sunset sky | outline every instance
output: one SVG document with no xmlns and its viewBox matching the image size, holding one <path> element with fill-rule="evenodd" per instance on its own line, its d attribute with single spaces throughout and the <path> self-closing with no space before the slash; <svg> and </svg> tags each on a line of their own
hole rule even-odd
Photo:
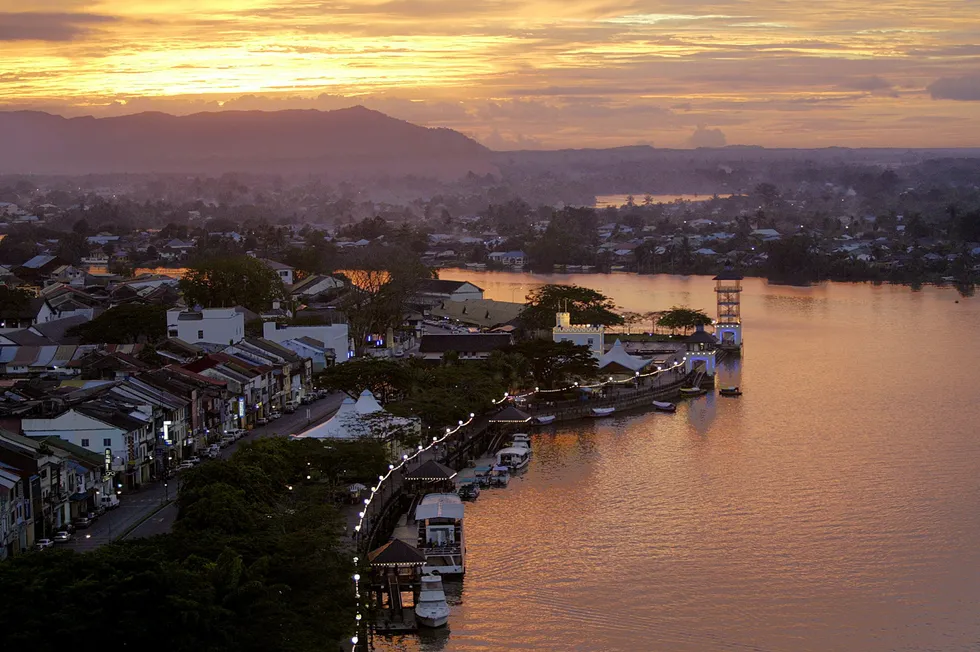
<svg viewBox="0 0 980 652">
<path fill-rule="evenodd" d="M 0 0 L 0 103 L 6 108 L 34 108 L 70 115 L 115 115 L 150 110 L 183 113 L 226 109 L 335 108 L 361 104 L 419 124 L 455 128 L 496 149 L 607 146 L 647 143 L 664 147 L 734 144 L 777 146 L 980 146 L 980 0 L 854 2 L 850 0 L 623 0 L 327 0 Z"/>
</svg>

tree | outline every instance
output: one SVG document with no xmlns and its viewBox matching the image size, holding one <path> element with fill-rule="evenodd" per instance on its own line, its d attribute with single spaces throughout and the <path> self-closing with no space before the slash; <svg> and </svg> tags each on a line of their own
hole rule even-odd
<svg viewBox="0 0 980 652">
<path fill-rule="evenodd" d="M 407 302 L 415 295 L 422 280 L 433 276 L 432 271 L 421 263 L 419 259 L 411 253 L 389 247 L 366 249 L 354 258 L 345 274 L 352 285 L 338 303 L 347 317 L 349 329 L 356 350 L 361 354 L 367 345 L 367 337 L 372 334 L 385 335 L 389 328 L 398 328 L 402 323 Z"/>
<path fill-rule="evenodd" d="M 705 313 L 701 310 L 675 306 L 661 314 L 657 325 L 673 330 L 681 330 L 685 332 L 695 328 L 699 325 L 703 326 L 712 324 L 712 319 Z"/>
<path fill-rule="evenodd" d="M 82 344 L 110 343 L 115 344 L 128 344 L 148 342 L 152 343 L 166 337 L 167 325 L 166 307 L 157 305 L 125 304 L 111 308 L 92 320 L 78 325 L 70 329 L 67 334 L 74 337 L 79 337 Z"/>
<path fill-rule="evenodd" d="M 274 300 L 283 300 L 286 295 L 284 286 L 279 276 L 258 259 L 248 256 L 235 256 L 217 259 L 199 264 L 189 270 L 178 284 L 188 305 L 193 306 L 199 305 L 206 308 L 243 306 L 256 312 L 260 312 L 269 308 Z"/>
<path fill-rule="evenodd" d="M 598 291 L 574 285 L 561 285 L 553 284 L 539 287 L 530 292 L 520 318 L 522 324 L 526 330 L 540 330 L 552 328 L 555 324 L 555 312 L 570 311 L 572 323 L 585 324 L 619 325 L 624 323 L 623 318 L 614 312 L 615 306 L 611 299 Z"/>
<path fill-rule="evenodd" d="M 582 378 L 594 377 L 598 370 L 598 363 L 588 346 L 578 345 L 568 341 L 556 342 L 549 340 L 529 340 L 514 346 L 511 351 L 519 354 L 527 360 L 533 377 L 539 387 L 551 389 L 575 377 Z"/>
<path fill-rule="evenodd" d="M 64 234 L 59 240 L 56 255 L 68 262 L 74 265 L 80 264 L 82 258 L 89 254 L 91 248 L 86 238 L 83 234 L 76 232 Z"/>
<path fill-rule="evenodd" d="M 351 396 L 357 396 L 367 388 L 383 403 L 387 403 L 405 394 L 408 390 L 410 380 L 407 374 L 405 365 L 393 360 L 378 358 L 364 357 L 354 359 L 328 368 L 318 376 L 318 385 L 327 389 L 344 392 Z"/>
<path fill-rule="evenodd" d="M 0 285 L 0 314 L 17 313 L 27 307 L 33 296 L 25 291 Z"/>
</svg>

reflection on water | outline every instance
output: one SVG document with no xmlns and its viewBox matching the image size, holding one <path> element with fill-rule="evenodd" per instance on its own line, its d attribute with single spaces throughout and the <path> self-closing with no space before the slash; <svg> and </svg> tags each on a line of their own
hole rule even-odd
<svg viewBox="0 0 980 652">
<path fill-rule="evenodd" d="M 668 203 L 672 203 L 678 201 L 686 201 L 695 202 L 708 201 L 714 197 L 710 194 L 654 194 L 650 196 L 653 204 Z M 618 208 L 627 204 L 629 194 L 613 194 L 609 195 L 600 195 L 596 197 L 595 207 L 599 209 L 609 207 L 614 207 Z M 644 193 L 641 193 L 632 195 L 636 205 L 640 205 L 644 203 L 646 196 Z M 719 195 L 722 198 L 730 198 L 731 194 Z"/>
<path fill-rule="evenodd" d="M 467 508 L 468 574 L 454 596 L 448 633 L 378 641 L 378 649 L 467 651 L 534 650 L 621 651 L 973 651 L 980 650 L 980 436 L 980 404 L 974 398 L 980 356 L 972 344 L 980 317 L 980 301 L 961 298 L 951 289 L 834 284 L 796 289 L 748 278 L 743 298 L 746 343 L 742 361 L 727 361 L 719 370 L 719 385 L 739 385 L 745 393 L 740 399 L 712 395 L 681 403 L 676 414 L 633 413 L 557 426 L 534 434 L 531 467 L 505 489 L 489 490 Z M 688 292 L 690 305 L 711 309 L 714 295 L 710 279 L 581 274 L 560 278 L 604 291 L 627 310 L 644 311 L 667 308 Z M 552 277 L 451 271 L 442 276 L 477 283 L 492 298 L 510 301 L 511 286 L 531 287 Z"/>
</svg>

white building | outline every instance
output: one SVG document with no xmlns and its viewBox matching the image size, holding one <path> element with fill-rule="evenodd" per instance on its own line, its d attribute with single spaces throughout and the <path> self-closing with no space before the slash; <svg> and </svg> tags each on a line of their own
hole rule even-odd
<svg viewBox="0 0 980 652">
<path fill-rule="evenodd" d="M 435 304 L 444 301 L 464 301 L 484 298 L 484 290 L 469 282 L 437 279 L 430 279 L 421 281 L 418 292 L 421 299 L 436 300 Z"/>
<path fill-rule="evenodd" d="M 293 285 L 294 274 L 295 268 L 285 264 L 269 259 L 260 259 L 263 263 L 275 272 L 281 279 L 284 285 L 289 286 Z"/>
<path fill-rule="evenodd" d="M 526 262 L 527 258 L 525 252 L 517 250 L 519 251 L 493 252 L 488 255 L 489 260 L 509 266 L 523 266 Z"/>
<path fill-rule="evenodd" d="M 168 310 L 167 315 L 168 336 L 177 338 L 188 343 L 204 342 L 218 344 L 233 344 L 242 340 L 245 336 L 244 325 L 244 315 L 233 308 L 209 308 L 198 311 L 176 309 Z"/>
<path fill-rule="evenodd" d="M 321 342 L 326 350 L 333 350 L 336 363 L 342 363 L 350 357 L 350 348 L 349 329 L 346 323 L 323 325 L 290 326 L 268 321 L 263 323 L 263 338 L 284 345 L 287 340 L 298 340 L 305 337 Z M 286 347 L 295 350 L 291 346 Z"/>
<path fill-rule="evenodd" d="M 557 312 L 556 317 L 556 325 L 553 329 L 553 338 L 554 342 L 570 341 L 577 345 L 588 346 L 595 357 L 599 360 L 604 354 L 604 325 L 577 325 L 571 323 L 571 315 L 567 312 Z"/>
</svg>

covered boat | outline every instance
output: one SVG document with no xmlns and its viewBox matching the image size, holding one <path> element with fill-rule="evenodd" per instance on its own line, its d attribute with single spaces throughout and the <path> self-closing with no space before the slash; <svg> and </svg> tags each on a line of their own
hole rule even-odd
<svg viewBox="0 0 980 652">
<path fill-rule="evenodd" d="M 731 386 L 727 387 L 720 388 L 720 394 L 723 396 L 741 396 L 742 392 L 738 386 Z"/>
<path fill-rule="evenodd" d="M 652 405 L 656 411 L 663 412 L 672 413 L 676 411 L 676 406 L 674 403 L 658 401 L 653 401 Z"/>
<path fill-rule="evenodd" d="M 490 474 L 492 469 L 491 466 L 478 466 L 474 469 L 475 481 L 484 487 L 489 486 L 489 482 Z"/>
<path fill-rule="evenodd" d="M 603 417 L 611 415 L 615 412 L 615 407 L 607 407 L 605 408 L 592 408 L 590 411 L 590 416 L 595 417 Z"/>
<path fill-rule="evenodd" d="M 699 396 L 705 393 L 705 391 L 699 387 L 682 387 L 679 391 L 682 396 L 689 397 L 694 397 Z"/>
<path fill-rule="evenodd" d="M 544 415 L 542 416 L 538 416 L 534 418 L 534 423 L 537 425 L 545 425 L 553 423 L 557 417 L 554 415 Z"/>
<path fill-rule="evenodd" d="M 510 470 L 508 466 L 500 465 L 502 466 L 496 466 L 492 469 L 490 478 L 491 486 L 500 487 L 505 487 L 509 484 L 510 476 Z"/>
<path fill-rule="evenodd" d="M 462 575 L 465 571 L 464 510 L 461 498 L 455 493 L 426 494 L 415 508 L 415 519 L 418 525 L 418 548 L 426 557 L 423 573 L 437 573 L 443 575 Z"/>
<path fill-rule="evenodd" d="M 505 466 L 514 471 L 524 468 L 528 465 L 530 458 L 530 449 L 521 447 L 507 447 L 497 452 L 496 457 L 496 466 Z"/>
<path fill-rule="evenodd" d="M 421 579 L 421 588 L 418 602 L 415 608 L 416 618 L 419 624 L 428 627 L 441 627 L 447 624 L 450 610 L 446 600 L 441 577 L 437 575 L 424 575 Z"/>
<path fill-rule="evenodd" d="M 463 501 L 474 501 L 480 496 L 480 484 L 476 478 L 466 478 L 461 480 L 457 493 Z"/>
</svg>

